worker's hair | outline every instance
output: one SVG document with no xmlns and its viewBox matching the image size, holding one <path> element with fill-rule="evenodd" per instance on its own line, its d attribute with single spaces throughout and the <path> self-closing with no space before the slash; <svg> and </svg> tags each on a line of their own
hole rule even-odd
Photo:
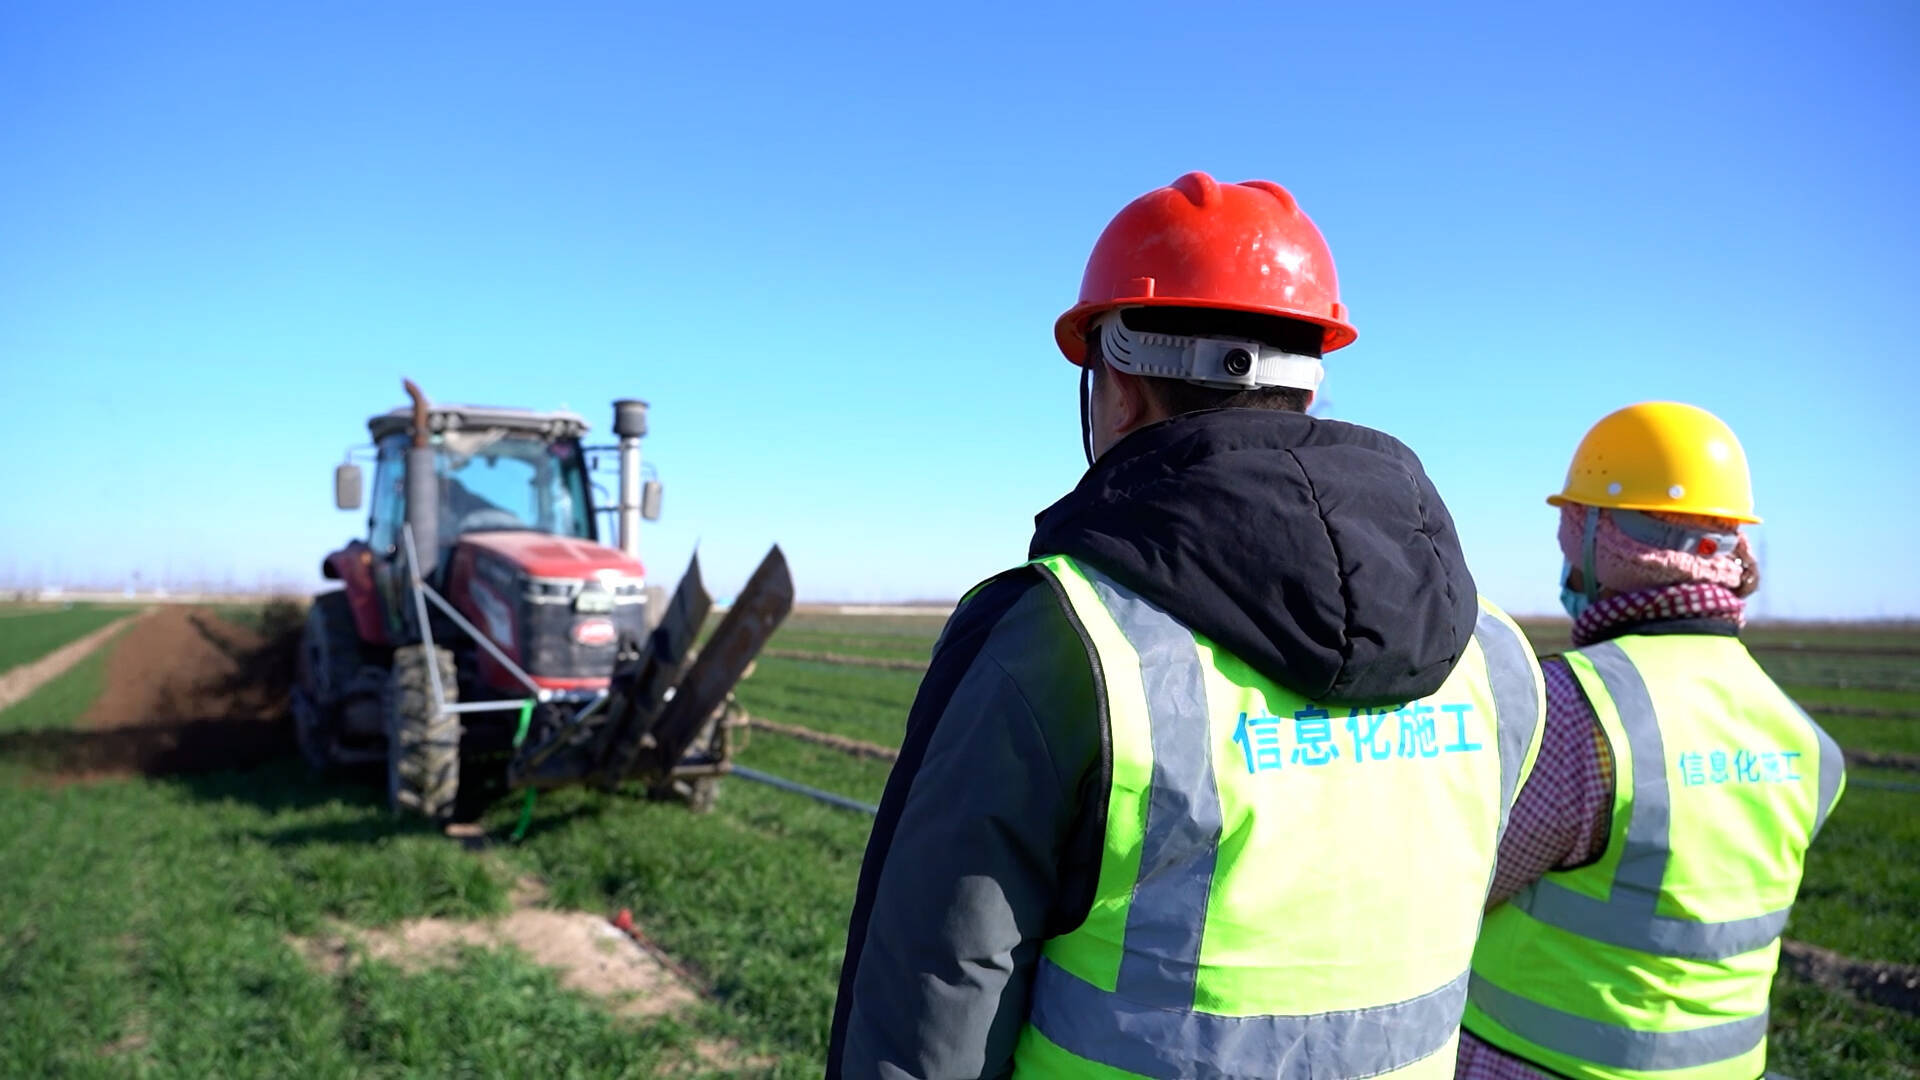
<svg viewBox="0 0 1920 1080">
<path fill-rule="evenodd" d="M 1122 321 L 1129 330 L 1195 337 L 1215 337 L 1253 341 L 1296 355 L 1321 356 L 1324 330 L 1317 325 L 1270 315 L 1214 309 L 1178 307 L 1140 307 L 1123 310 Z M 1242 390 L 1211 387 L 1163 377 L 1143 377 L 1144 390 L 1171 416 L 1217 408 L 1248 408 L 1305 413 L 1311 397 L 1309 390 L 1289 387 L 1262 387 Z M 1089 334 L 1088 358 L 1100 357 L 1099 334 Z M 1104 362 L 1094 365 L 1095 378 L 1100 378 L 1107 367 Z"/>
</svg>

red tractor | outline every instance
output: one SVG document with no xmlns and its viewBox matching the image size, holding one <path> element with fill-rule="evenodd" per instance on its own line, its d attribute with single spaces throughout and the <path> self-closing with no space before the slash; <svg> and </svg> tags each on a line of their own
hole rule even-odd
<svg viewBox="0 0 1920 1080">
<path fill-rule="evenodd" d="M 609 789 L 632 778 L 705 809 L 730 763 L 728 745 L 733 688 L 792 604 L 793 586 L 778 548 L 772 550 L 702 650 L 692 647 L 712 607 L 694 559 L 671 602 L 648 584 L 638 554 L 638 522 L 658 519 L 660 486 L 642 478 L 639 443 L 646 430 L 646 403 L 614 402 L 615 447 L 585 447 L 586 421 L 571 413 L 433 404 L 409 381 L 412 404 L 369 419 L 375 470 L 367 535 L 326 556 L 322 573 L 344 587 L 315 597 L 302 638 L 293 713 L 300 750 L 316 768 L 385 762 L 392 808 L 444 821 L 454 815 L 465 771 L 469 794 L 594 780 Z M 362 503 L 362 470 L 350 461 L 335 470 L 336 506 L 356 510 Z M 617 460 L 619 497 L 613 507 L 595 507 L 594 465 Z M 618 547 L 599 543 L 601 513 L 616 517 Z"/>
</svg>

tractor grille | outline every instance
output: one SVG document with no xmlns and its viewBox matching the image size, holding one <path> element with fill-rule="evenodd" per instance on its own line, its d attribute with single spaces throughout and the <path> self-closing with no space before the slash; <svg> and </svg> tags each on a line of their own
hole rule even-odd
<svg viewBox="0 0 1920 1080">
<path fill-rule="evenodd" d="M 528 673 L 534 676 L 556 678 L 611 678 L 619 638 L 626 637 L 640 638 L 644 636 L 645 614 L 644 604 L 618 604 L 609 614 L 577 613 L 571 604 L 528 602 L 523 600 L 521 625 L 524 629 L 522 655 Z M 598 641 L 589 633 L 584 643 L 578 632 L 583 625 L 611 622 L 614 633 L 610 640 Z"/>
</svg>

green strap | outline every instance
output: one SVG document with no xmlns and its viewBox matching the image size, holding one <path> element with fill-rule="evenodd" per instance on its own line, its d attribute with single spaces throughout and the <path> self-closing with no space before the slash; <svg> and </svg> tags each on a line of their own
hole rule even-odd
<svg viewBox="0 0 1920 1080">
<path fill-rule="evenodd" d="M 536 703 L 534 699 L 529 699 L 522 704 L 520 711 L 517 730 L 513 738 L 512 745 L 516 750 L 521 747 L 529 731 L 531 715 Z"/>
<path fill-rule="evenodd" d="M 510 837 L 511 841 L 517 843 L 523 838 L 531 823 L 536 800 L 536 789 L 529 787 L 527 791 L 520 817 Z"/>
<path fill-rule="evenodd" d="M 511 842 L 520 842 L 530 826 L 535 806 L 537 792 L 535 788 L 529 787 L 527 791 L 520 817 L 510 837 Z M 530 698 L 522 705 L 519 717 L 518 726 L 512 745 L 517 750 L 521 747 L 529 730 L 531 715 L 536 702 Z"/>
</svg>

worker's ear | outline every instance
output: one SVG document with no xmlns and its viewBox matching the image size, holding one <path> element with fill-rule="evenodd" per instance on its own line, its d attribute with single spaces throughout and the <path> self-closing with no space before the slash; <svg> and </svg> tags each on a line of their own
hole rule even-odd
<svg viewBox="0 0 1920 1080">
<path fill-rule="evenodd" d="M 1109 415 L 1109 438 L 1115 440 L 1139 428 L 1165 417 L 1157 399 L 1147 389 L 1143 377 L 1109 368 L 1103 373 L 1110 386 L 1112 410 Z"/>
</svg>

